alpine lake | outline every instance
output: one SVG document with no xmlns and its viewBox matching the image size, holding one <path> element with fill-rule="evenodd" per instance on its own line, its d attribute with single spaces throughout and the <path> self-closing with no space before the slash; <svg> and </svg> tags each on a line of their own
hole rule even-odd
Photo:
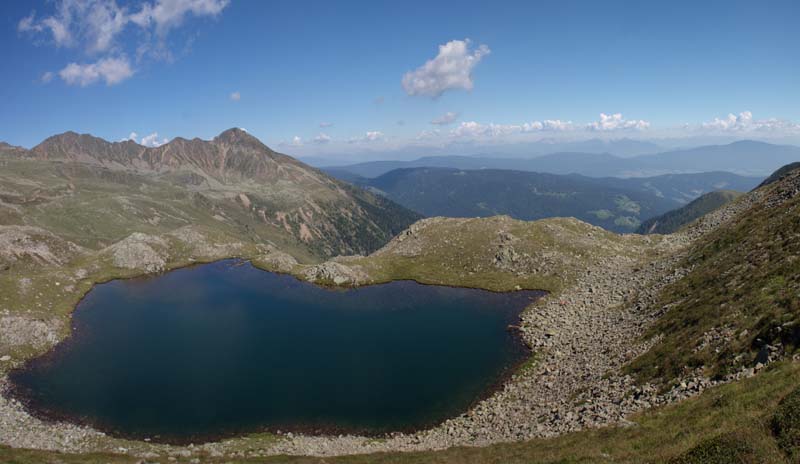
<svg viewBox="0 0 800 464">
<path fill-rule="evenodd" d="M 347 289 L 324 288 L 289 276 L 258 270 L 245 261 L 227 260 L 179 269 L 152 277 L 112 281 L 95 286 L 78 305 L 72 317 L 72 335 L 46 354 L 32 360 L 10 374 L 11 393 L 39 416 L 88 424 L 113 435 L 167 442 L 188 442 L 262 431 L 296 431 L 315 434 L 354 433 L 373 435 L 424 428 L 460 414 L 487 395 L 531 355 L 512 326 L 518 324 L 521 311 L 544 293 L 532 291 L 497 293 L 482 290 L 426 285 L 404 281 Z"/>
</svg>

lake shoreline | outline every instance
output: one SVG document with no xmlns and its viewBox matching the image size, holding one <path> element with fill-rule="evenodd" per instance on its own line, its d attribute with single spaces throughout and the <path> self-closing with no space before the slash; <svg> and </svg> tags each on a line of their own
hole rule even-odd
<svg viewBox="0 0 800 464">
<path fill-rule="evenodd" d="M 8 372 L 0 395 L 17 402 L 34 418 L 53 425 L 64 423 L 95 430 L 112 438 L 130 441 L 146 441 L 150 443 L 177 446 L 183 446 L 194 443 L 215 443 L 256 434 L 288 434 L 321 437 L 347 435 L 357 435 L 376 440 L 386 440 L 398 435 L 409 435 L 440 426 L 445 421 L 462 414 L 499 391 L 518 371 L 521 366 L 529 362 L 532 352 L 520 329 L 522 314 L 531 302 L 515 310 L 514 320 L 504 329 L 511 333 L 513 347 L 522 354 L 515 362 L 505 367 L 500 375 L 459 413 L 436 420 L 392 429 L 388 431 L 359 427 L 307 425 L 295 423 L 261 427 L 262 426 L 236 428 L 212 434 L 198 434 L 185 437 L 175 437 L 150 434 L 121 432 L 97 420 L 42 406 L 33 400 L 34 394 L 20 385 L 14 378 L 37 365 L 53 362 L 60 352 L 68 348 L 81 333 L 76 321 L 72 318 L 68 335 L 44 353 L 28 360 Z M 231 268 L 249 264 L 255 271 L 290 276 L 298 282 L 333 292 L 342 291 L 341 287 L 332 287 L 311 283 L 296 274 L 274 272 L 265 270 L 246 258 L 236 257 L 207 262 L 194 262 L 156 274 L 131 276 L 100 281 L 83 294 L 73 310 L 73 315 L 88 298 L 92 297 L 95 287 L 115 281 L 148 281 L 168 273 L 201 266 L 220 265 Z M 469 287 L 449 286 L 420 283 L 410 279 L 395 281 L 391 283 L 406 283 L 429 287 L 475 290 L 497 294 L 506 294 L 510 292 L 497 292 Z M 532 303 L 546 295 L 544 291 L 527 291 L 535 294 L 530 297 Z M 375 283 L 344 289 L 375 287 L 383 284 Z"/>
</svg>

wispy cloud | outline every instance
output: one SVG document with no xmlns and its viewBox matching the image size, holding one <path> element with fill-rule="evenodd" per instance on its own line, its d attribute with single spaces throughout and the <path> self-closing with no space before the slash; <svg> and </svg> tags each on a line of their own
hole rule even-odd
<svg viewBox="0 0 800 464">
<path fill-rule="evenodd" d="M 454 122 L 458 117 L 458 113 L 452 112 L 446 112 L 446 113 L 432 120 L 430 124 L 439 125 L 448 125 Z"/>
<path fill-rule="evenodd" d="M 130 63 L 126 57 L 126 46 L 119 41 L 120 36 L 130 24 L 142 31 L 135 46 L 130 51 L 136 50 L 136 56 L 140 58 L 150 49 L 155 57 L 170 57 L 166 44 L 166 36 L 171 29 L 180 25 L 188 15 L 216 17 L 228 4 L 230 0 L 156 0 L 135 5 L 120 5 L 114 0 L 57 0 L 52 14 L 39 18 L 34 11 L 17 21 L 17 29 L 20 33 L 29 35 L 38 41 L 45 40 L 58 48 L 77 48 L 86 54 L 92 62 L 88 64 L 71 63 L 57 74 L 67 83 L 85 86 L 103 79 L 109 85 L 120 82 L 134 74 Z M 104 73 L 99 67 L 114 65 L 118 71 L 108 70 Z M 98 73 L 101 77 L 91 77 Z M 121 68 L 122 61 L 127 64 Z"/>
<path fill-rule="evenodd" d="M 407 72 L 402 79 L 402 86 L 408 95 L 415 96 L 424 96 L 436 98 L 449 90 L 455 89 L 472 90 L 474 86 L 472 72 L 475 67 L 486 55 L 490 54 L 489 46 L 481 45 L 472 51 L 470 39 L 464 40 L 454 40 L 439 46 L 439 51 L 436 57 L 430 60 L 415 70 Z"/>
<path fill-rule="evenodd" d="M 325 133 L 321 133 L 314 137 L 313 142 L 317 144 L 326 144 L 331 142 L 332 138 L 326 134 Z"/>
<path fill-rule="evenodd" d="M 229 99 L 233 101 L 237 102 L 241 100 L 241 95 L 239 91 L 234 91 L 236 92 L 232 92 L 229 96 Z"/>
<path fill-rule="evenodd" d="M 368 131 L 362 136 L 358 137 L 354 137 L 348 140 L 348 143 L 356 143 L 375 142 L 383 140 L 385 136 L 382 132 L 378 131 Z"/>
<path fill-rule="evenodd" d="M 328 128 L 333 126 L 335 125 L 331 122 L 323 122 L 319 123 L 319 125 L 320 128 Z"/>
</svg>

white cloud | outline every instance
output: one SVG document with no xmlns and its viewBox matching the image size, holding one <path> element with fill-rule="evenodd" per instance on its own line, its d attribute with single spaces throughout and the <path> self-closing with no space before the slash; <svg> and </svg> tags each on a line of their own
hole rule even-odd
<svg viewBox="0 0 800 464">
<path fill-rule="evenodd" d="M 446 113 L 432 120 L 430 124 L 439 125 L 446 125 L 450 124 L 455 121 L 458 117 L 458 113 L 452 112 L 446 112 Z"/>
<path fill-rule="evenodd" d="M 542 121 L 542 130 L 549 131 L 564 131 L 573 130 L 574 128 L 572 121 L 563 121 L 558 119 L 556 120 L 546 120 Z"/>
<path fill-rule="evenodd" d="M 141 138 L 141 140 L 137 140 L 138 136 L 137 132 L 133 131 L 127 137 L 120 140 L 121 141 L 132 141 L 141 145 L 152 148 L 160 146 L 168 143 L 168 139 L 164 138 L 159 139 L 158 133 L 154 132 L 148 135 Z"/>
<path fill-rule="evenodd" d="M 132 22 L 142 27 L 154 26 L 157 33 L 163 37 L 170 29 L 181 24 L 186 16 L 191 13 L 196 16 L 216 16 L 229 4 L 229 0 L 157 0 L 152 3 L 144 3 L 140 11 L 130 16 Z"/>
<path fill-rule="evenodd" d="M 78 85 L 84 87 L 101 80 L 105 81 L 106 85 L 114 85 L 132 76 L 133 71 L 127 58 L 122 57 L 120 58 L 106 58 L 93 63 L 86 64 L 70 63 L 58 73 L 62 80 L 69 85 Z"/>
<path fill-rule="evenodd" d="M 51 82 L 55 75 L 53 72 L 49 71 L 46 72 L 41 75 L 40 80 L 40 81 L 45 84 Z"/>
<path fill-rule="evenodd" d="M 83 46 L 88 53 L 94 53 L 107 51 L 115 45 L 114 39 L 125 27 L 129 21 L 129 17 L 125 8 L 119 7 L 115 0 L 62 0 L 56 3 L 56 10 L 53 15 L 37 20 L 33 12 L 18 22 L 18 31 L 36 33 L 49 32 L 54 44 L 58 47 Z"/>
<path fill-rule="evenodd" d="M 442 132 L 438 129 L 435 129 L 431 130 L 424 130 L 419 133 L 416 138 L 418 140 L 426 140 L 435 139 L 439 137 L 441 133 Z"/>
<path fill-rule="evenodd" d="M 128 137 L 121 140 L 122 141 L 130 141 L 137 142 L 138 134 L 135 132 L 131 132 Z"/>
<path fill-rule="evenodd" d="M 241 95 L 239 91 L 234 91 L 236 92 L 232 92 L 229 96 L 230 100 L 239 102 L 241 98 Z"/>
<path fill-rule="evenodd" d="M 472 75 L 472 71 L 482 58 L 491 52 L 487 45 L 481 45 L 475 50 L 470 49 L 471 42 L 468 38 L 464 40 L 454 40 L 439 46 L 439 51 L 436 57 L 428 61 L 416 70 L 407 72 L 402 79 L 402 85 L 407 94 L 413 96 L 418 95 L 436 98 L 448 90 L 455 89 L 472 90 L 474 86 Z"/>
<path fill-rule="evenodd" d="M 575 127 L 572 121 L 552 120 L 546 120 L 542 121 L 537 121 L 527 122 L 520 124 L 496 124 L 494 123 L 484 124 L 474 121 L 469 121 L 463 122 L 457 127 L 450 131 L 450 135 L 454 137 L 461 137 L 474 138 L 478 137 L 489 138 L 498 138 L 521 133 L 525 133 L 555 131 L 573 131 Z"/>
<path fill-rule="evenodd" d="M 319 127 L 322 128 L 328 128 L 333 126 L 334 124 L 331 122 L 321 122 L 320 124 L 319 122 Z"/>
<path fill-rule="evenodd" d="M 156 0 L 142 3 L 136 7 L 126 5 L 120 6 L 116 0 L 55 0 L 55 12 L 38 20 L 34 11 L 17 23 L 17 30 L 21 33 L 27 33 L 38 38 L 43 35 L 51 39 L 55 47 L 71 47 L 81 49 L 91 56 L 106 55 L 95 64 L 116 60 L 112 56 L 124 55 L 125 48 L 117 39 L 131 24 L 143 31 L 139 36 L 139 44 L 135 48 L 137 52 L 137 59 L 147 52 L 152 52 L 153 57 L 162 58 L 171 56 L 166 45 L 166 36 L 170 29 L 181 24 L 187 15 L 204 16 L 217 16 L 228 4 L 230 0 Z M 75 62 L 64 68 L 69 76 L 85 76 L 87 71 L 91 72 L 92 68 L 85 70 L 77 68 Z M 99 78 L 79 78 L 73 82 L 97 82 Z M 131 76 L 132 72 L 128 63 L 128 74 L 115 82 Z M 157 39 L 156 45 L 152 45 L 154 34 Z"/>
<path fill-rule="evenodd" d="M 348 144 L 349 143 L 374 142 L 379 141 L 384 139 L 384 134 L 379 131 L 367 131 L 364 136 L 360 137 L 354 137 L 348 140 Z"/>
<path fill-rule="evenodd" d="M 586 127 L 590 130 L 595 131 L 635 130 L 643 130 L 650 127 L 650 123 L 643 120 L 625 120 L 620 113 L 609 114 L 601 113 L 600 116 L 600 120 L 589 123 Z"/>
<path fill-rule="evenodd" d="M 144 146 L 149 147 L 157 147 L 167 143 L 169 141 L 165 138 L 159 139 L 158 133 L 155 132 L 143 137 L 142 137 L 139 143 Z M 132 135 L 136 135 L 133 132 Z"/>
<path fill-rule="evenodd" d="M 800 124 L 791 121 L 772 118 L 758 120 L 754 119 L 751 111 L 743 111 L 737 115 L 731 114 L 724 118 L 715 117 L 712 121 L 702 123 L 700 127 L 706 131 L 717 132 L 776 132 L 795 133 L 800 132 Z"/>
<path fill-rule="evenodd" d="M 514 124 L 496 124 L 492 123 L 486 124 L 479 123 L 475 121 L 463 122 L 457 127 L 450 131 L 450 135 L 457 137 L 496 137 L 509 135 L 523 131 L 523 126 Z"/>
<path fill-rule="evenodd" d="M 321 133 L 314 137 L 313 142 L 317 144 L 326 144 L 330 142 L 332 140 L 331 137 L 324 133 Z"/>
<path fill-rule="evenodd" d="M 294 136 L 291 141 L 290 145 L 295 146 L 302 146 L 303 144 L 302 138 L 298 136 Z"/>
</svg>

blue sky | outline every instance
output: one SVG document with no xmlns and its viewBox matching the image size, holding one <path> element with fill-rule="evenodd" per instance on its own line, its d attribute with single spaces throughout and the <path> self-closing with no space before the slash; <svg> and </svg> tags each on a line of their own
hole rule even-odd
<svg viewBox="0 0 800 464">
<path fill-rule="evenodd" d="M 541 139 L 630 138 L 652 139 L 710 135 L 792 141 L 800 137 L 800 1 L 653 2 L 500 2 L 334 2 L 218 0 L 152 0 L 148 1 L 58 0 L 1 3 L 0 50 L 6 64 L 0 78 L 0 140 L 29 147 L 52 134 L 74 129 L 117 141 L 135 132 L 137 141 L 153 145 L 176 136 L 210 138 L 228 127 L 243 127 L 281 152 L 309 156 L 376 152 L 426 145 L 463 147 L 465 143 L 501 145 Z"/>
</svg>

